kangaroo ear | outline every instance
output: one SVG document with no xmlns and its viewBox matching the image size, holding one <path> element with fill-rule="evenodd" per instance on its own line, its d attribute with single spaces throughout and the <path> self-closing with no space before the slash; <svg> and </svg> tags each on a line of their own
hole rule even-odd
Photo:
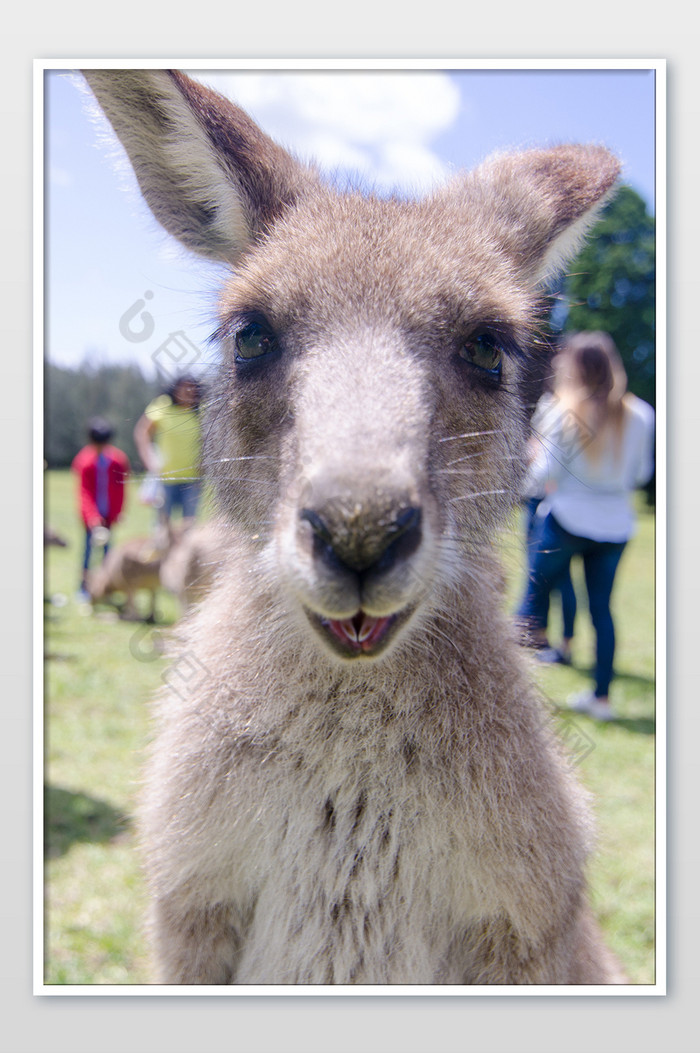
<svg viewBox="0 0 700 1053">
<path fill-rule="evenodd" d="M 159 70 L 103 70 L 83 70 L 83 75 L 130 158 L 143 195 L 158 221 L 188 248 L 210 259 L 232 262 L 309 184 L 315 176 L 264 134 L 244 112 L 223 97 L 178 72 Z"/>
<path fill-rule="evenodd" d="M 620 171 L 619 161 L 603 147 L 570 145 L 491 158 L 473 174 L 487 188 L 489 224 L 496 239 L 526 271 L 528 279 L 543 283 L 552 278 L 575 255 L 611 193 Z"/>
</svg>

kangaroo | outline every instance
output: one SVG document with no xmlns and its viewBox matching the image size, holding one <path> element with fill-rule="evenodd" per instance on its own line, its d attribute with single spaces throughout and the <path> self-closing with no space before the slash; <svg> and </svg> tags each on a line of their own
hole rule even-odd
<svg viewBox="0 0 700 1053">
<path fill-rule="evenodd" d="M 115 592 L 125 592 L 126 601 L 119 615 L 128 620 L 139 619 L 135 601 L 136 591 L 140 589 L 148 591 L 150 595 L 150 609 L 149 620 L 155 620 L 156 594 L 160 584 L 160 567 L 164 549 L 160 548 L 156 539 L 143 537 L 129 539 L 108 552 L 102 564 L 90 571 L 88 578 L 88 591 L 93 605 L 106 600 Z"/>
<path fill-rule="evenodd" d="M 156 218 L 189 250 L 230 265 L 218 307 L 219 376 L 207 406 L 205 466 L 227 525 L 216 582 L 184 630 L 179 654 L 197 674 L 165 693 L 157 707 L 158 730 L 145 778 L 140 830 L 149 887 L 156 982 L 168 984 L 424 985 L 599 984 L 625 982 L 586 905 L 585 870 L 593 838 L 588 802 L 552 732 L 503 604 L 494 540 L 520 492 L 528 427 L 528 383 L 544 352 L 538 334 L 543 285 L 574 253 L 617 180 L 620 165 L 603 147 L 568 145 L 495 156 L 418 201 L 339 190 L 266 136 L 240 108 L 177 71 L 88 70 L 84 75 L 132 162 L 141 189 Z"/>
<path fill-rule="evenodd" d="M 110 550 L 102 564 L 90 572 L 88 583 L 90 597 L 93 604 L 106 600 L 115 592 L 126 592 L 126 600 L 120 616 L 128 620 L 139 620 L 134 595 L 140 589 L 150 592 L 150 611 L 147 620 L 155 621 L 157 591 L 162 587 L 177 596 L 180 607 L 180 614 L 184 614 L 204 597 L 214 576 L 219 561 L 222 542 L 221 530 L 215 522 L 197 523 L 180 523 L 161 524 L 153 536 L 133 538 Z"/>
<path fill-rule="evenodd" d="M 222 529 L 215 520 L 190 525 L 163 558 L 160 568 L 160 582 L 163 587 L 174 594 L 178 599 L 182 615 L 186 613 L 196 604 L 201 602 L 210 587 L 221 559 L 222 541 Z"/>
</svg>

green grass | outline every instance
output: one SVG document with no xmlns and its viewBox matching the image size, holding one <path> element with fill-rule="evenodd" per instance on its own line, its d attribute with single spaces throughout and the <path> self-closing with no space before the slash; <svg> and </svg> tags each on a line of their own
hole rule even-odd
<svg viewBox="0 0 700 1053">
<path fill-rule="evenodd" d="M 120 984 L 148 981 L 142 927 L 145 899 L 134 848 L 132 821 L 140 759 L 148 735 L 147 700 L 159 685 L 164 663 L 153 649 L 154 631 L 119 619 L 106 607 L 95 615 L 74 600 L 80 578 L 83 532 L 75 511 L 74 481 L 68 472 L 49 472 L 46 481 L 46 517 L 51 526 L 69 541 L 68 549 L 47 548 L 45 594 L 55 602 L 46 604 L 45 729 L 46 779 L 46 897 L 45 982 L 51 984 Z M 127 517 L 115 531 L 115 541 L 151 532 L 153 513 L 137 503 L 137 484 L 131 482 Z M 158 614 L 165 624 L 177 614 L 174 599 L 162 593 Z"/>
<path fill-rule="evenodd" d="M 537 665 L 534 672 L 544 694 L 556 711 L 558 725 L 577 763 L 578 776 L 593 795 L 598 827 L 598 849 L 590 873 L 593 903 L 610 945 L 619 955 L 632 982 L 647 985 L 655 979 L 655 743 L 654 554 L 654 515 L 639 494 L 637 533 L 626 548 L 616 578 L 612 603 L 616 632 L 615 676 L 609 697 L 619 720 L 603 725 L 584 717 L 560 711 L 569 696 L 591 686 L 594 638 L 588 614 L 581 560 L 572 563 L 572 574 L 578 602 L 571 667 Z M 520 560 L 519 524 L 506 539 L 505 546 L 510 585 L 510 603 L 515 606 L 523 580 Z M 557 644 L 561 633 L 560 608 L 554 598 L 549 633 L 551 643 Z"/>
<path fill-rule="evenodd" d="M 82 548 L 82 528 L 77 520 L 74 481 L 68 472 L 46 473 L 46 520 L 71 543 L 68 549 L 47 549 L 45 592 L 46 630 L 45 753 L 46 785 L 45 984 L 147 984 L 148 966 L 142 923 L 146 901 L 135 848 L 132 818 L 144 748 L 149 736 L 148 701 L 161 682 L 165 666 L 153 644 L 177 615 L 174 598 L 160 594 L 157 629 L 118 620 L 106 607 L 94 615 L 75 602 Z M 653 514 L 640 503 L 639 530 L 623 556 L 614 595 L 618 646 L 611 700 L 621 720 L 601 726 L 583 717 L 558 712 L 556 719 L 578 763 L 578 775 L 594 795 L 599 827 L 599 850 L 590 873 L 593 903 L 609 940 L 635 984 L 654 983 L 654 703 Z M 537 667 L 536 676 L 552 706 L 562 704 L 570 693 L 590 685 L 592 638 L 580 575 L 574 567 L 574 580 L 581 602 L 574 643 L 574 666 Z M 137 481 L 131 482 L 126 518 L 114 533 L 116 541 L 150 532 L 154 514 L 137 502 Z M 520 528 L 517 523 L 503 541 L 513 605 L 522 583 Z M 557 641 L 557 618 L 553 617 L 552 640 Z"/>
</svg>

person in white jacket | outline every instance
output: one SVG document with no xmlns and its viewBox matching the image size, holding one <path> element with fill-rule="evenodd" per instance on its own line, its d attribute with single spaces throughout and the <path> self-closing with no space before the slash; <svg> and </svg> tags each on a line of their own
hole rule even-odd
<svg viewBox="0 0 700 1053">
<path fill-rule="evenodd" d="M 518 617 L 536 647 L 545 638 L 549 593 L 566 570 L 573 555 L 582 556 L 590 611 L 596 637 L 595 683 L 593 690 L 577 699 L 573 707 L 601 720 L 613 718 L 608 692 L 613 673 L 615 633 L 609 604 L 616 571 L 626 544 L 634 532 L 635 518 L 632 497 L 634 490 L 649 481 L 654 471 L 654 409 L 627 391 L 627 375 L 612 338 L 604 332 L 580 332 L 567 339 L 555 361 L 555 387 L 546 412 L 539 415 L 538 453 L 531 466 L 531 485 L 544 487 L 546 496 L 539 509 L 537 547 Z"/>
</svg>

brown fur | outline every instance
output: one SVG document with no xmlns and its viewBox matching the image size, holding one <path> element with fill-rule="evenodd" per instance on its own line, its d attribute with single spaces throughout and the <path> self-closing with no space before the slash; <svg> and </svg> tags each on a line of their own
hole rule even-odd
<svg viewBox="0 0 700 1053">
<path fill-rule="evenodd" d="M 160 565 L 166 546 L 153 537 L 141 537 L 130 539 L 109 550 L 103 562 L 88 574 L 88 591 L 93 604 L 107 600 L 116 592 L 126 593 L 126 602 L 121 612 L 124 618 L 137 618 L 135 597 L 138 590 L 148 591 L 150 595 L 150 618 L 155 616 L 156 593 L 160 586 Z"/>
<path fill-rule="evenodd" d="M 568 146 L 495 158 L 419 203 L 336 192 L 270 142 L 237 108 L 176 73 L 88 71 L 86 77 L 132 159 L 143 190 L 157 217 L 190 248 L 237 265 L 221 297 L 219 332 L 224 363 L 208 409 L 206 462 L 227 525 L 220 541 L 221 568 L 206 600 L 187 623 L 173 669 L 192 669 L 163 697 L 141 814 L 141 830 L 152 902 L 151 922 L 158 981 L 185 984 L 586 984 L 621 982 L 622 976 L 599 936 L 586 902 L 585 871 L 592 835 L 587 801 L 552 733 L 501 605 L 500 575 L 490 548 L 520 489 L 528 421 L 526 393 L 538 360 L 537 309 L 544 280 L 571 255 L 617 176 L 617 162 L 598 147 Z M 493 349 L 504 351 L 501 382 L 485 368 Z M 251 347 L 271 354 L 241 363 Z"/>
<path fill-rule="evenodd" d="M 210 586 L 220 559 L 220 528 L 214 521 L 200 524 L 179 522 L 160 525 L 153 536 L 129 539 L 110 551 L 101 565 L 89 573 L 88 587 L 92 603 L 104 601 L 117 592 L 125 592 L 127 599 L 121 615 L 131 619 L 137 616 L 135 596 L 138 589 L 150 592 L 151 605 L 150 618 L 155 617 L 156 593 L 161 587 L 174 594 L 179 601 L 181 613 L 185 613 L 203 598 Z"/>
<path fill-rule="evenodd" d="M 221 556 L 221 529 L 216 522 L 206 522 L 201 524 L 193 524 L 186 529 L 178 540 L 163 557 L 160 569 L 160 582 L 163 587 L 177 596 L 183 614 L 202 600 L 212 584 Z"/>
</svg>

